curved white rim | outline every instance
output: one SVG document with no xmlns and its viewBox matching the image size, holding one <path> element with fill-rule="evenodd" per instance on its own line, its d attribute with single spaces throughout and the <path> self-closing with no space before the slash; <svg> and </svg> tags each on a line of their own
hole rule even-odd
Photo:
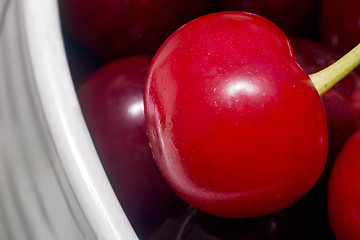
<svg viewBox="0 0 360 240">
<path fill-rule="evenodd" d="M 91 226 L 99 239 L 137 239 L 136 235 L 126 217 L 109 183 L 98 157 L 82 115 L 81 110 L 75 92 L 67 62 L 60 27 L 57 0 L 20 0 L 26 39 L 28 45 L 34 77 L 46 119 L 63 167 L 81 207 Z"/>
</svg>

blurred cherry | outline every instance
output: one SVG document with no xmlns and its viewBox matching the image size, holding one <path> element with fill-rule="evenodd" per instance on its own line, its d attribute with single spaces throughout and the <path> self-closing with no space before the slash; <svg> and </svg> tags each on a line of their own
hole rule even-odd
<svg viewBox="0 0 360 240">
<path fill-rule="evenodd" d="M 131 1 L 123 0 L 60 0 L 59 3 L 64 32 L 84 46 L 89 49 L 97 56 L 105 60 L 109 60 L 128 55 L 141 54 L 153 54 L 168 35 L 183 24 L 188 21 L 209 11 L 210 7 L 210 0 L 198 0 L 194 1 L 190 0 L 135 0 Z"/>
<path fill-rule="evenodd" d="M 360 82 L 360 77 L 353 71 L 331 90 L 321 96 L 327 117 L 329 132 L 330 155 L 335 157 L 348 137 L 356 130 L 360 123 L 360 106 L 354 99 L 360 90 L 358 86 Z M 335 51 L 321 43 L 312 40 L 301 38 L 292 38 L 291 41 L 297 60 L 307 73 L 311 74 L 320 70 L 326 67 L 338 59 L 338 55 Z"/>
<path fill-rule="evenodd" d="M 295 0 L 218 0 L 218 8 L 221 10 L 237 10 L 255 13 L 267 18 L 275 23 L 289 36 L 305 36 L 314 38 L 317 34 L 318 19 L 317 18 L 319 0 L 305 0 L 301 1 Z"/>
<path fill-rule="evenodd" d="M 151 58 L 147 56 L 134 56 L 114 61 L 104 66 L 91 75 L 79 88 L 78 95 L 84 116 L 95 145 L 105 170 L 116 194 L 127 216 L 140 238 L 146 238 L 169 217 L 185 205 L 172 192 L 162 178 L 153 160 L 146 135 L 143 105 L 143 92 L 145 77 Z"/>
<path fill-rule="evenodd" d="M 348 0 L 344 1 L 338 0 L 325 0 L 327 1 L 322 1 L 320 9 L 320 32 L 323 42 L 329 46 L 334 49 L 340 54 L 344 54 L 360 43 L 360 1 L 356 0 Z M 360 67 L 357 67 L 356 72 L 360 75 Z"/>
<path fill-rule="evenodd" d="M 321 2 L 320 13 L 320 18 L 321 26 L 320 30 L 322 37 L 323 41 L 329 46 L 335 49 L 340 53 L 343 54 L 347 52 L 357 45 L 360 41 L 360 1 L 356 0 L 348 0 L 344 1 L 338 0 L 326 0 Z"/>
</svg>

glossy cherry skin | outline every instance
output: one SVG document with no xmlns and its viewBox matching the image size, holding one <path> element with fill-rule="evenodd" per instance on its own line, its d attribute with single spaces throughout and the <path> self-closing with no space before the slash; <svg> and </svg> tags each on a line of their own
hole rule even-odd
<svg viewBox="0 0 360 240">
<path fill-rule="evenodd" d="M 143 92 L 146 73 L 148 69 L 151 57 L 147 56 L 133 56 L 112 62 L 100 68 L 94 73 L 79 87 L 78 96 L 85 119 L 101 161 L 114 190 L 130 222 L 141 239 L 145 239 L 169 217 L 185 205 L 176 196 L 170 189 L 161 176 L 153 160 L 146 134 L 143 106 Z"/>
<path fill-rule="evenodd" d="M 221 0 L 217 2 L 219 10 L 232 10 L 252 12 L 253 13 L 258 14 L 272 21 L 280 27 L 287 35 L 296 36 L 302 36 L 313 37 L 316 35 L 317 19 L 319 0 L 304 0 L 302 1 L 294 0 L 227 0 Z"/>
<path fill-rule="evenodd" d="M 209 11 L 210 5 L 210 0 L 146 0 L 134 0 L 130 1 L 124 0 L 60 0 L 59 2 L 64 32 L 89 49 L 97 56 L 105 60 L 113 59 L 127 55 L 142 54 L 153 54 L 159 46 L 169 34 L 186 22 Z"/>
<path fill-rule="evenodd" d="M 188 23 L 169 37 L 156 54 L 150 67 L 145 88 L 145 115 L 147 122 L 147 129 L 154 158 L 163 176 L 176 193 L 184 200 L 200 210 L 219 216 L 239 218 L 252 217 L 269 214 L 293 204 L 314 186 L 323 170 L 326 161 L 328 140 L 326 118 L 320 98 L 309 77 L 297 63 L 287 37 L 276 25 L 260 16 L 243 12 L 221 12 L 203 16 Z"/>
<path fill-rule="evenodd" d="M 328 208 L 330 223 L 334 232 L 334 233 L 338 240 L 353 239 L 360 239 L 360 222 L 359 218 L 360 210 L 360 174 L 359 176 L 360 168 L 360 163 L 359 159 L 360 153 L 360 130 L 357 130 L 347 142 L 337 158 L 331 173 L 328 190 Z"/>
</svg>

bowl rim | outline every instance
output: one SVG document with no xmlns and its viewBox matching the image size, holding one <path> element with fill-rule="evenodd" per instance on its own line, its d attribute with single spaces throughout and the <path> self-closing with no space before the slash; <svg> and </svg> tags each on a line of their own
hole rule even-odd
<svg viewBox="0 0 360 240">
<path fill-rule="evenodd" d="M 76 94 L 66 56 L 60 22 L 60 18 L 57 0 L 20 0 L 19 3 L 21 12 L 26 46 L 29 52 L 30 62 L 34 77 L 35 83 L 49 130 L 53 138 L 54 144 L 63 168 L 81 208 L 93 230 L 99 239 L 138 239 L 112 189 L 98 156 L 85 123 Z"/>
</svg>

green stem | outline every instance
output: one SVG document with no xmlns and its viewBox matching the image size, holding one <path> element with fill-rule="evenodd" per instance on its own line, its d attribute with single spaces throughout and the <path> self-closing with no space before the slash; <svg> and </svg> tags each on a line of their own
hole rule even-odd
<svg viewBox="0 0 360 240">
<path fill-rule="evenodd" d="M 356 67 L 360 65 L 360 42 L 356 47 L 342 57 L 337 61 L 324 69 L 310 75 L 310 77 L 316 88 L 319 94 L 320 95 L 324 94 L 356 68 Z"/>
</svg>

